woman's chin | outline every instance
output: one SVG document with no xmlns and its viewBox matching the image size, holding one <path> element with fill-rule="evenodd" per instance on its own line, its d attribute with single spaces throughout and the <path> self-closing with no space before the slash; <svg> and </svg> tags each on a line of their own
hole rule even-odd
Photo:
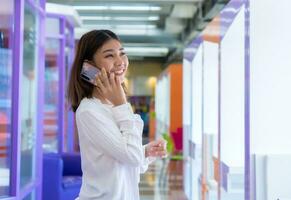
<svg viewBox="0 0 291 200">
<path fill-rule="evenodd" d="M 118 77 L 120 82 L 123 83 L 124 83 L 125 78 L 124 75 L 119 75 L 116 77 Z"/>
</svg>

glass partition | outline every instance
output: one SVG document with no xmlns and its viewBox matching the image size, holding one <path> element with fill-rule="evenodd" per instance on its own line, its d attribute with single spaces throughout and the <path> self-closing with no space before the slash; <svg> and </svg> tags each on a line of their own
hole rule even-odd
<svg viewBox="0 0 291 200">
<path fill-rule="evenodd" d="M 57 152 L 58 148 L 58 104 L 59 92 L 58 94 L 59 89 L 58 85 L 59 81 L 59 74 L 58 67 L 60 47 L 60 40 L 56 39 L 46 38 L 45 57 L 45 91 L 44 122 L 44 131 L 43 148 L 45 152 Z"/>
<path fill-rule="evenodd" d="M 157 81 L 155 101 L 156 113 L 156 127 L 157 133 L 156 137 L 158 137 L 165 133 L 169 135 L 169 130 L 170 110 L 170 100 L 169 96 L 170 90 L 170 82 L 169 78 L 171 78 L 167 75 L 164 75 Z"/>
<path fill-rule="evenodd" d="M 44 152 L 58 152 L 60 145 L 60 135 L 63 129 L 60 125 L 62 121 L 62 118 L 60 118 L 59 104 L 60 98 L 62 88 L 60 88 L 60 68 L 62 64 L 62 56 L 61 52 L 63 51 L 62 46 L 61 27 L 61 22 L 59 18 L 55 17 L 46 17 L 46 29 L 45 52 L 45 90 L 44 119 L 44 133 L 43 146 Z"/>
<path fill-rule="evenodd" d="M 221 60 L 221 86 L 220 93 L 221 91 L 220 128 L 220 147 L 221 178 L 221 198 L 224 199 L 244 200 L 244 188 L 245 184 L 244 180 L 245 158 L 245 127 L 244 129 L 245 121 L 244 119 L 245 115 L 245 72 L 244 74 L 245 66 L 245 44 L 244 46 L 245 27 L 244 6 L 242 6 L 238 14 L 234 18 L 227 18 L 224 20 L 234 20 L 228 28 L 221 42 L 220 48 Z"/>
<path fill-rule="evenodd" d="M 70 152 L 74 151 L 74 114 L 68 103 L 67 99 L 65 99 L 65 103 L 64 124 L 64 142 L 63 151 L 66 152 Z M 74 42 L 75 44 L 73 27 L 67 21 L 65 28 L 65 78 L 66 82 L 65 87 L 65 92 L 66 90 L 67 84 L 69 80 L 70 70 L 71 69 L 74 56 Z"/>
<path fill-rule="evenodd" d="M 22 80 L 20 88 L 21 94 L 20 98 L 21 100 L 21 110 L 20 114 L 21 126 L 21 160 L 20 181 L 21 187 L 23 187 L 32 181 L 35 177 L 36 166 L 35 162 L 36 138 L 37 114 L 37 93 L 38 71 L 37 65 L 38 61 L 38 41 L 37 35 L 38 19 L 37 15 L 34 10 L 25 3 L 24 13 L 24 17 L 23 60 L 23 67 Z"/>
<path fill-rule="evenodd" d="M 203 123 L 202 116 L 202 100 L 203 100 L 202 96 L 203 92 L 202 93 L 203 79 L 203 67 L 202 63 L 203 55 L 202 45 L 201 44 L 198 48 L 197 52 L 192 62 L 192 68 L 191 73 L 192 79 L 191 83 L 192 85 L 191 90 L 192 88 L 191 94 L 192 92 L 192 107 L 191 105 L 192 111 L 192 115 L 191 119 L 192 129 L 191 140 L 196 144 L 201 146 L 202 142 L 202 121 Z"/>
<path fill-rule="evenodd" d="M 23 200 L 31 200 L 35 199 L 35 191 L 32 192 L 26 196 Z"/>
<path fill-rule="evenodd" d="M 189 154 L 190 149 L 189 146 L 191 135 L 191 121 L 191 90 L 191 62 L 184 58 L 183 63 L 183 157 L 190 161 L 188 162 L 184 162 L 184 171 L 183 169 L 184 175 L 184 190 L 187 197 L 190 198 L 191 194 L 191 165 Z"/>
<path fill-rule="evenodd" d="M 7 196 L 9 196 L 10 186 L 10 180 L 11 158 L 11 133 L 12 97 L 12 63 L 13 55 L 12 51 L 13 47 L 12 43 L 13 41 L 13 23 L 14 1 L 6 0 L 1 1 L 0 17 L 0 92 L 0 155 L 0 198 Z"/>
<path fill-rule="evenodd" d="M 191 136 L 190 141 L 195 145 L 192 150 L 194 154 L 194 158 L 191 162 L 192 170 L 192 198 L 189 199 L 200 199 L 201 192 L 200 190 L 199 181 L 198 181 L 202 173 L 201 169 L 202 165 L 202 124 L 203 120 L 202 119 L 202 102 L 203 98 L 202 97 L 202 89 L 203 84 L 202 80 L 203 67 L 202 62 L 203 54 L 203 50 L 202 45 L 198 45 L 197 52 L 192 62 L 191 77 L 191 85 L 192 83 L 191 90 L 192 97 L 191 106 Z"/>
<path fill-rule="evenodd" d="M 45 133 L 43 149 L 47 152 L 70 152 L 74 151 L 74 142 L 76 139 L 74 136 L 74 114 L 70 108 L 66 98 L 66 89 L 74 54 L 74 30 L 72 25 L 66 20 L 65 16 L 47 13 L 46 30 L 46 51 L 45 82 L 46 91 L 51 90 L 46 94 L 44 120 L 44 127 Z"/>
<path fill-rule="evenodd" d="M 218 54 L 219 56 L 218 47 L 218 43 L 203 41 L 203 50 L 204 62 L 202 76 L 203 91 L 202 110 L 203 108 L 202 127 L 203 132 L 202 139 L 202 152 L 203 156 L 202 167 L 202 172 L 203 176 L 202 183 L 203 198 L 208 196 L 212 198 L 217 198 L 218 184 L 217 176 L 216 175 L 215 164 L 218 158 Z"/>
<path fill-rule="evenodd" d="M 267 1 L 250 1 L 250 52 L 250 127 L 249 133 L 250 145 L 250 153 L 253 160 L 251 167 L 252 191 L 252 199 L 264 199 L 268 200 L 277 199 L 291 199 L 291 192 L 290 188 L 291 176 L 291 141 L 290 143 L 291 129 L 290 117 L 291 109 L 291 36 L 291 28 L 290 24 L 291 14 L 290 9 L 291 5 L 291 1 L 283 0 L 279 2 L 275 0 L 269 0 Z"/>
<path fill-rule="evenodd" d="M 0 108 L 0 198 L 19 199 L 35 199 L 40 193 L 41 189 L 39 184 L 41 181 L 41 175 L 40 170 L 42 166 L 40 162 L 36 162 L 37 158 L 41 161 L 42 153 L 39 149 L 43 132 L 39 131 L 41 114 L 39 116 L 38 107 L 41 111 L 42 88 L 40 85 L 41 79 L 37 76 L 42 75 L 42 64 L 41 28 L 41 24 L 44 1 L 37 1 L 37 5 L 32 5 L 33 1 L 27 1 L 23 0 L 17 1 L 12 1 L 2 0 L 0 8 Z"/>
</svg>

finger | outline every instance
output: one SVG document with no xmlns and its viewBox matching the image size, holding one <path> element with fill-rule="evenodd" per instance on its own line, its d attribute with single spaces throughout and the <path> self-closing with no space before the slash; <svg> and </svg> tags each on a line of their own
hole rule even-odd
<svg viewBox="0 0 291 200">
<path fill-rule="evenodd" d="M 156 151 L 154 152 L 159 151 L 164 151 L 165 150 L 164 147 L 152 147 L 151 146 L 150 151 Z"/>
<path fill-rule="evenodd" d="M 150 146 L 163 150 L 165 150 L 167 146 L 167 144 L 165 142 L 157 142 L 154 144 Z"/>
<path fill-rule="evenodd" d="M 102 92 L 105 92 L 106 89 L 103 84 L 102 81 L 101 81 L 99 76 L 97 76 L 96 79 L 96 83 L 98 88 L 100 88 Z"/>
<path fill-rule="evenodd" d="M 156 142 L 161 143 L 165 143 L 167 141 L 162 138 L 160 138 L 156 140 L 158 141 Z"/>
<path fill-rule="evenodd" d="M 167 152 L 165 151 L 161 151 L 160 153 L 159 151 L 157 155 L 161 157 L 168 155 L 167 154 Z"/>
<path fill-rule="evenodd" d="M 150 142 L 149 145 L 154 146 L 159 146 L 159 140 L 157 140 Z"/>
<path fill-rule="evenodd" d="M 162 157 L 167 156 L 167 152 L 165 151 L 159 151 L 157 152 L 151 152 L 150 151 L 149 156 L 156 157 Z"/>
<path fill-rule="evenodd" d="M 156 157 L 157 156 L 157 152 L 149 152 L 148 155 L 152 157 Z"/>
<path fill-rule="evenodd" d="M 120 78 L 117 76 L 115 76 L 116 85 L 119 85 L 117 86 L 121 85 Z"/>
<path fill-rule="evenodd" d="M 115 77 L 114 73 L 110 73 L 109 80 L 110 78 L 110 83 L 113 87 L 114 86 L 116 85 L 115 81 Z"/>
<path fill-rule="evenodd" d="M 103 93 L 101 89 L 97 86 L 96 88 L 98 92 L 98 93 L 102 95 Z"/>
<path fill-rule="evenodd" d="M 164 147 L 165 148 L 167 144 L 167 140 L 166 142 L 165 140 L 161 138 L 161 139 L 158 140 L 157 143 L 158 141 L 158 146 Z"/>
<path fill-rule="evenodd" d="M 167 142 L 165 141 L 163 141 L 160 146 L 165 150 L 167 150 Z"/>
<path fill-rule="evenodd" d="M 102 68 L 101 71 L 101 77 L 100 77 L 102 81 L 104 86 L 107 87 L 109 86 L 109 82 L 106 70 L 104 69 L 106 68 Z"/>
</svg>

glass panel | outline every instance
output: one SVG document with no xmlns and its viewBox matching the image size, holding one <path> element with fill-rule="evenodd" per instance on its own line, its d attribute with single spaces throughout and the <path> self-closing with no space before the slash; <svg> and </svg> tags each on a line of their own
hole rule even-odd
<svg viewBox="0 0 291 200">
<path fill-rule="evenodd" d="M 64 142 L 63 151 L 68 152 L 66 151 L 71 151 L 73 150 L 73 146 L 74 138 L 73 131 L 74 127 L 73 126 L 73 122 L 74 118 L 73 113 L 68 104 L 67 99 L 65 99 L 65 104 L 64 123 Z M 69 74 L 72 63 L 74 50 L 74 45 L 73 43 L 74 41 L 72 33 L 72 30 L 68 24 L 66 24 L 65 31 L 66 44 L 65 51 L 65 74 L 66 80 L 66 87 L 69 79 Z"/>
<path fill-rule="evenodd" d="M 69 127 L 69 118 L 68 120 L 69 114 L 69 105 L 67 100 L 65 100 L 65 104 L 64 121 L 64 135 L 63 150 L 64 152 L 68 152 L 69 151 L 70 141 L 71 143 L 70 135 L 68 133 Z M 68 81 L 69 74 L 70 54 L 70 49 L 67 45 L 65 48 L 65 70 L 66 84 Z M 66 35 L 66 39 L 67 37 L 69 35 Z"/>
<path fill-rule="evenodd" d="M 71 44 L 70 45 L 71 41 L 71 37 L 70 30 L 68 26 L 66 26 L 65 29 L 65 35 L 66 41 L 66 45 L 68 48 Z"/>
<path fill-rule="evenodd" d="M 60 32 L 60 23 L 59 19 L 55 18 L 46 18 L 46 36 L 50 36 L 51 37 L 55 36 L 59 36 Z"/>
<path fill-rule="evenodd" d="M 10 188 L 10 181 L 9 177 L 11 164 L 11 100 L 12 94 L 11 90 L 12 80 L 12 56 L 13 24 L 13 19 L 14 5 L 13 1 L 5 0 L 1 2 L 0 17 L 0 92 L 1 90 L 0 97 L 0 197 L 8 196 Z"/>
<path fill-rule="evenodd" d="M 201 188 L 209 188 L 209 190 L 203 190 L 202 198 L 212 195 L 213 199 L 218 199 L 217 187 L 218 177 L 218 155 L 218 95 L 218 45 L 219 44 L 205 41 L 204 44 L 204 52 L 203 78 L 204 76 L 203 83 L 203 119 L 202 117 L 203 123 L 202 131 L 203 129 L 202 142 L 202 175 Z"/>
<path fill-rule="evenodd" d="M 192 97 L 191 124 L 192 124 L 191 129 L 191 139 L 192 145 L 195 144 L 192 151 L 194 155 L 195 150 L 195 159 L 191 159 L 191 163 L 192 179 L 191 183 L 192 187 L 192 191 L 191 193 L 193 197 L 189 199 L 201 199 L 201 194 L 200 190 L 201 190 L 199 181 L 202 173 L 202 133 L 203 127 L 202 129 L 202 124 L 203 118 L 202 120 L 203 113 L 202 115 L 203 110 L 201 105 L 203 100 L 202 91 L 203 87 L 202 83 L 203 71 L 203 50 L 202 45 L 200 45 L 194 58 L 192 62 L 192 70 L 191 74 L 192 78 L 192 89 L 191 93 Z"/>
<path fill-rule="evenodd" d="M 249 100 L 250 104 L 249 113 L 249 120 L 250 127 L 249 134 L 250 155 L 252 159 L 250 174 L 251 180 L 250 188 L 253 196 L 249 199 L 275 199 L 286 200 L 291 199 L 291 192 L 290 188 L 291 176 L 291 147 L 290 143 L 291 127 L 290 121 L 291 105 L 291 94 L 290 90 L 291 82 L 291 58 L 290 54 L 291 50 L 291 26 L 287 25 L 291 16 L 290 8 L 291 6 L 291 1 L 280 1 L 279 5 L 274 1 L 250 1 L 250 7 L 244 9 L 250 12 L 249 26 L 250 34 L 250 49 L 247 49 L 250 57 L 250 78 Z"/>
<path fill-rule="evenodd" d="M 170 103 L 169 101 L 170 97 L 170 78 L 167 74 L 158 81 L 155 94 L 156 94 L 155 98 L 156 118 L 157 122 L 156 126 L 156 130 L 157 134 L 161 135 L 165 133 L 169 134 L 168 129 L 169 131 L 169 127 Z"/>
<path fill-rule="evenodd" d="M 60 50 L 60 40 L 56 39 L 46 39 L 45 60 L 45 95 L 44 118 L 44 138 L 43 147 L 44 151 L 49 152 L 57 152 L 58 146 L 57 134 L 58 132 L 58 85 L 59 81 L 58 62 L 58 57 Z"/>
<path fill-rule="evenodd" d="M 25 5 L 24 18 L 24 35 L 23 58 L 23 69 L 21 89 L 21 155 L 21 162 L 20 183 L 22 187 L 34 179 L 35 165 L 35 145 L 37 114 L 36 110 L 37 108 L 37 70 L 36 66 L 37 60 L 37 42 L 36 27 L 38 27 L 38 21 L 36 15 L 30 9 L 27 5 Z"/>
<path fill-rule="evenodd" d="M 35 191 L 33 191 L 27 195 L 23 200 L 34 200 L 35 198 Z"/>
<path fill-rule="evenodd" d="M 245 62 L 244 51 L 244 32 L 245 34 L 244 25 L 244 17 L 245 11 L 243 7 L 234 19 L 230 18 L 225 19 L 232 22 L 226 31 L 225 35 L 221 43 L 221 47 L 220 51 L 221 55 L 221 104 L 220 125 L 221 129 L 220 146 L 221 186 L 221 199 L 237 199 L 243 200 L 245 195 L 244 192 L 245 183 L 244 179 L 245 159 L 245 131 L 244 127 L 245 123 L 244 119 L 245 115 L 244 110 L 245 101 L 244 100 L 245 96 L 244 79 Z M 232 51 L 235 47 L 236 51 Z"/>
</svg>

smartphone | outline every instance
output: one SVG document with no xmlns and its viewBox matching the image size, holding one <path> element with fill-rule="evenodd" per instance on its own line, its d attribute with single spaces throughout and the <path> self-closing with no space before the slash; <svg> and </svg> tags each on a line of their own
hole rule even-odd
<svg viewBox="0 0 291 200">
<path fill-rule="evenodd" d="M 94 66 L 87 61 L 84 61 L 82 68 L 81 74 L 81 78 L 86 81 L 96 86 L 97 85 L 96 82 L 96 77 L 100 72 L 101 74 L 101 70 L 98 68 Z"/>
</svg>

